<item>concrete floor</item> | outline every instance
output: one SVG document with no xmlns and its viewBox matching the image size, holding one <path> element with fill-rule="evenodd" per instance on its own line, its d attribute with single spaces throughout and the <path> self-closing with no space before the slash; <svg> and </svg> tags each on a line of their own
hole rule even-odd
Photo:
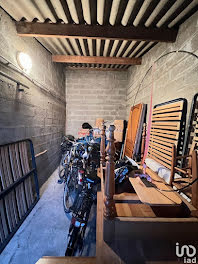
<svg viewBox="0 0 198 264">
<path fill-rule="evenodd" d="M 0 256 L 0 264 L 34 264 L 43 256 L 64 256 L 67 243 L 67 236 L 70 223 L 70 217 L 65 215 L 62 202 L 62 198 L 64 186 L 63 184 L 57 184 L 58 176 L 57 169 L 42 187 L 40 191 L 41 197 L 39 201 L 9 243 Z M 85 244 L 82 256 L 95 256 L 96 227 L 96 206 L 93 206 L 91 212 L 89 222 L 85 236 Z"/>
</svg>

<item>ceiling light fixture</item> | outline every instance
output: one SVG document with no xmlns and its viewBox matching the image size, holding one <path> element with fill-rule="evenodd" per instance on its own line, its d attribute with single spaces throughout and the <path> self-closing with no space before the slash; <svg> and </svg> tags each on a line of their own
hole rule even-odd
<svg viewBox="0 0 198 264">
<path fill-rule="evenodd" d="M 32 62 L 31 57 L 27 54 L 23 52 L 19 52 L 17 55 L 17 61 L 21 69 L 27 73 L 29 73 L 32 67 Z"/>
</svg>

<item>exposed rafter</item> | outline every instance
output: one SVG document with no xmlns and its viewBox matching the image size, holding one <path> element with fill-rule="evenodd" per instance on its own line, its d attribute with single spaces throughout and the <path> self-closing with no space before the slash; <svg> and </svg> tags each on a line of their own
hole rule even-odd
<svg viewBox="0 0 198 264">
<path fill-rule="evenodd" d="M 161 42 L 175 42 L 177 35 L 177 29 L 161 28 L 154 28 L 146 27 L 140 26 L 142 27 L 115 25 L 117 26 L 103 25 L 86 25 L 82 24 L 78 25 L 70 24 L 61 24 L 25 22 L 16 22 L 17 33 L 19 36 L 40 37 L 45 37 L 68 38 L 76 38 L 99 39 L 124 40 L 154 41 Z"/>
<path fill-rule="evenodd" d="M 127 69 L 123 68 L 125 69 L 121 68 L 105 68 L 89 67 L 77 67 L 67 66 L 66 69 L 75 70 L 84 70 L 88 71 L 86 70 L 92 71 L 96 70 L 97 71 L 127 71 Z"/>
<path fill-rule="evenodd" d="M 141 58 L 128 58 L 112 57 L 108 57 L 90 56 L 76 56 L 58 55 L 52 55 L 52 60 L 53 62 L 70 63 L 84 63 L 103 64 L 110 64 L 129 65 L 140 65 L 141 63 Z"/>
</svg>

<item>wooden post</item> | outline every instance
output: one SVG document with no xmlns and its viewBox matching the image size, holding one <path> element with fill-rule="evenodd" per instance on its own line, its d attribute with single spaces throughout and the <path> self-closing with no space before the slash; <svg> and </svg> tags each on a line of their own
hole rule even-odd
<svg viewBox="0 0 198 264">
<path fill-rule="evenodd" d="M 172 183 L 174 180 L 175 169 L 176 163 L 176 147 L 174 143 L 172 146 L 172 157 L 171 168 L 170 177 L 169 184 L 172 185 Z"/>
<path fill-rule="evenodd" d="M 106 126 L 105 128 L 104 122 L 102 123 L 101 136 L 100 151 L 100 160 L 102 167 L 105 167 L 105 132 Z"/>
<path fill-rule="evenodd" d="M 110 125 L 109 132 L 110 130 L 109 138 L 109 142 L 107 148 L 107 156 L 108 154 L 106 165 L 105 185 L 105 202 L 104 200 L 105 206 L 104 215 L 106 219 L 113 219 L 116 215 L 115 200 L 114 202 L 113 198 L 115 191 L 115 175 L 114 171 L 115 167 L 114 160 L 115 153 L 114 134 L 115 127 L 114 125 Z"/>
<path fill-rule="evenodd" d="M 146 132 L 147 126 L 146 128 L 146 123 L 144 123 L 143 126 L 142 137 L 141 152 L 141 161 L 143 159 L 144 155 L 145 146 L 146 136 Z"/>
<path fill-rule="evenodd" d="M 193 150 L 192 155 L 192 181 L 196 180 L 198 177 L 198 159 L 197 154 L 195 150 Z M 192 185 L 192 204 L 197 210 L 198 208 L 198 181 L 197 181 L 193 184 Z"/>
</svg>

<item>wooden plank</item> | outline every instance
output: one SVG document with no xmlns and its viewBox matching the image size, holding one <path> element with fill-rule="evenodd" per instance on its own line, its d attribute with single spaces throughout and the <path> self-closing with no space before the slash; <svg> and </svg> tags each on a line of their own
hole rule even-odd
<svg viewBox="0 0 198 264">
<path fill-rule="evenodd" d="M 167 134 L 177 136 L 179 135 L 179 132 L 175 131 L 165 130 L 159 129 L 151 128 L 151 132 L 154 132 L 163 134 Z"/>
<path fill-rule="evenodd" d="M 23 176 L 26 174 L 26 167 L 24 153 L 23 146 L 23 142 L 19 142 L 18 145 L 19 143 L 20 160 L 21 163 Z M 25 192 L 26 199 L 28 208 L 30 207 L 31 203 L 30 195 L 29 191 L 29 187 L 28 185 L 27 178 L 24 182 Z"/>
<path fill-rule="evenodd" d="M 163 190 L 171 190 L 171 188 L 166 185 L 162 182 L 156 181 L 152 182 L 157 186 L 158 189 L 151 187 L 146 187 L 139 177 L 135 178 L 129 178 L 130 181 L 139 197 L 142 202 L 149 205 L 154 206 L 166 206 L 171 205 L 169 206 L 181 205 L 182 201 L 181 200 L 174 192 L 170 192 L 162 191 Z"/>
<path fill-rule="evenodd" d="M 137 194 L 133 193 L 128 193 L 124 192 L 119 194 L 114 194 L 114 200 L 117 201 L 137 201 L 138 203 L 139 199 L 138 197 Z"/>
<path fill-rule="evenodd" d="M 76 24 L 64 24 L 42 23 L 26 22 L 16 22 L 17 33 L 19 36 L 38 37 L 46 37 L 65 38 L 69 38 L 98 39 L 125 40 L 153 41 L 162 42 L 175 42 L 177 35 L 178 30 L 176 29 L 161 28 L 137 27 L 132 25 L 128 26 L 116 25 L 112 26 L 107 24 L 102 26 L 98 25 Z"/>
<path fill-rule="evenodd" d="M 9 156 L 8 146 L 4 146 L 6 147 L 2 147 L 4 148 L 5 164 L 5 171 L 6 175 L 9 179 L 9 185 L 6 187 L 9 187 L 14 182 L 12 173 L 10 165 L 10 161 Z M 18 223 L 19 219 L 17 207 L 16 196 L 15 190 L 14 190 L 10 192 L 11 200 L 12 200 L 12 204 L 14 219 L 16 221 L 13 221 L 15 225 Z"/>
<path fill-rule="evenodd" d="M 157 126 L 155 125 L 161 126 L 165 126 L 167 130 L 170 126 L 171 127 L 178 128 L 179 130 L 180 124 L 180 123 L 176 121 L 171 122 L 159 121 L 154 121 L 156 122 L 152 122 L 152 127 L 153 125 Z"/>
<path fill-rule="evenodd" d="M 153 111 L 165 109 L 170 109 L 176 107 L 181 107 L 179 106 L 183 107 L 183 101 L 175 103 L 170 103 L 155 107 L 153 110 Z"/>
<path fill-rule="evenodd" d="M 26 142 L 22 142 L 22 148 L 24 155 L 24 159 L 25 171 L 26 175 L 30 170 L 29 163 L 28 159 L 27 146 Z M 33 203 L 34 200 L 32 188 L 31 176 L 27 178 L 27 183 L 29 192 L 30 198 L 31 203 Z"/>
<path fill-rule="evenodd" d="M 153 150 L 160 151 L 158 152 L 163 153 L 167 156 L 171 156 L 173 154 L 171 153 L 173 152 L 169 151 L 164 150 L 166 149 L 160 148 L 156 146 L 151 145 L 150 147 L 149 145 L 149 151 L 152 152 Z"/>
<path fill-rule="evenodd" d="M 88 56 L 84 56 L 58 55 L 52 55 L 52 60 L 53 62 L 66 63 L 82 63 L 107 64 L 129 65 L 140 65 L 141 63 L 141 58 L 126 58 L 112 57 Z"/>
<path fill-rule="evenodd" d="M 181 118 L 182 114 L 181 112 L 173 112 L 171 113 L 153 113 L 153 117 L 157 118 L 157 117 L 161 118 L 159 117 L 177 117 Z"/>
<path fill-rule="evenodd" d="M 10 232 L 12 231 L 15 225 L 15 221 L 13 211 L 14 211 L 12 201 L 12 196 L 10 192 L 4 199 L 5 202 L 6 214 L 8 220 L 8 224 Z M 2 146 L 0 149 L 1 162 L 0 160 L 0 173 L 2 188 L 3 190 L 7 188 L 10 184 L 9 182 L 9 178 L 7 177 L 5 165 L 6 163 L 4 153 L 4 149 Z"/>
<path fill-rule="evenodd" d="M 149 144 L 152 144 L 154 142 L 159 143 L 159 144 L 167 146 L 172 147 L 172 143 L 165 142 L 162 140 L 163 138 L 159 140 L 155 138 L 152 138 L 152 141 L 150 138 Z"/>
<path fill-rule="evenodd" d="M 172 150 L 172 146 L 168 147 L 157 143 L 152 141 L 152 144 L 148 147 L 152 147 L 150 148 L 154 147 L 161 148 L 167 151 L 167 152 L 171 152 Z"/>
<path fill-rule="evenodd" d="M 158 149 L 151 148 L 153 149 L 149 149 L 149 153 L 152 155 L 153 153 L 155 155 L 169 164 L 171 164 L 171 158 L 172 160 L 171 156 L 167 156 L 169 155 L 163 153 L 163 152 L 156 150 Z"/>
<path fill-rule="evenodd" d="M 142 113 L 143 106 L 144 105 L 140 103 L 132 107 L 131 108 L 130 112 L 129 117 L 127 128 L 125 143 L 124 148 L 123 154 L 131 158 L 132 158 L 134 146 L 135 146 L 136 138 L 136 136 L 138 132 L 138 128 Z"/>
<path fill-rule="evenodd" d="M 17 164 L 16 160 L 15 149 L 14 144 L 10 144 L 12 145 L 9 145 L 9 153 L 11 166 L 13 178 L 14 178 L 14 181 L 17 181 L 18 177 L 17 170 Z M 22 198 L 21 189 L 20 185 L 15 188 L 17 204 L 19 214 L 19 218 L 21 219 L 23 215 L 24 211 L 23 213 L 23 209 Z"/>
<path fill-rule="evenodd" d="M 150 206 L 145 204 L 138 204 L 120 203 L 116 203 L 115 206 L 116 206 L 117 216 L 120 217 L 156 217 L 156 216 Z"/>
<path fill-rule="evenodd" d="M 162 117 L 164 116 L 160 117 L 157 117 L 153 116 L 152 121 L 152 122 L 155 121 L 172 121 L 170 120 L 174 121 L 176 120 L 180 121 L 180 117 Z"/>
<path fill-rule="evenodd" d="M 150 141 L 157 139 L 157 140 L 161 140 L 161 141 L 173 144 L 176 144 L 177 142 L 176 138 L 175 140 L 173 139 L 167 138 L 163 136 L 151 135 L 150 137 Z"/>
<path fill-rule="evenodd" d="M 16 175 L 18 175 L 18 179 L 22 177 L 23 176 L 22 171 L 20 160 L 19 149 L 19 144 L 17 144 L 19 143 L 15 144 L 15 151 L 16 159 L 17 167 L 17 171 Z M 27 205 L 25 196 L 24 183 L 22 183 L 18 186 L 20 186 L 22 199 L 23 209 L 23 214 L 25 214 L 27 210 Z"/>
<path fill-rule="evenodd" d="M 153 114 L 168 113 L 176 112 L 181 111 L 183 106 L 181 104 L 180 106 L 170 107 L 172 108 L 159 109 L 157 108 L 153 109 Z"/>
<path fill-rule="evenodd" d="M 157 130 L 157 128 L 167 130 L 168 126 L 163 125 L 165 126 L 161 125 L 155 125 L 155 123 L 153 123 L 152 126 L 152 128 L 156 128 Z M 173 126 L 169 126 L 169 130 L 171 131 L 171 130 L 175 131 L 179 130 L 179 123 L 177 127 Z"/>
<path fill-rule="evenodd" d="M 44 256 L 35 263 L 38 264 L 95 264 L 96 262 L 96 257 L 60 257 Z"/>
<path fill-rule="evenodd" d="M 98 71 L 125 71 L 126 73 L 127 69 L 125 68 L 104 68 L 100 67 L 102 68 L 92 67 L 86 67 L 70 66 L 66 66 L 66 69 L 73 70 L 82 70 L 95 71 L 93 70 Z"/>
<path fill-rule="evenodd" d="M 153 132 L 152 129 L 150 134 L 152 135 L 161 136 L 159 137 L 164 137 L 172 139 L 178 139 L 178 133 L 176 137 L 176 135 L 172 135 L 165 133 L 163 133 L 159 132 L 161 133 Z"/>
</svg>

